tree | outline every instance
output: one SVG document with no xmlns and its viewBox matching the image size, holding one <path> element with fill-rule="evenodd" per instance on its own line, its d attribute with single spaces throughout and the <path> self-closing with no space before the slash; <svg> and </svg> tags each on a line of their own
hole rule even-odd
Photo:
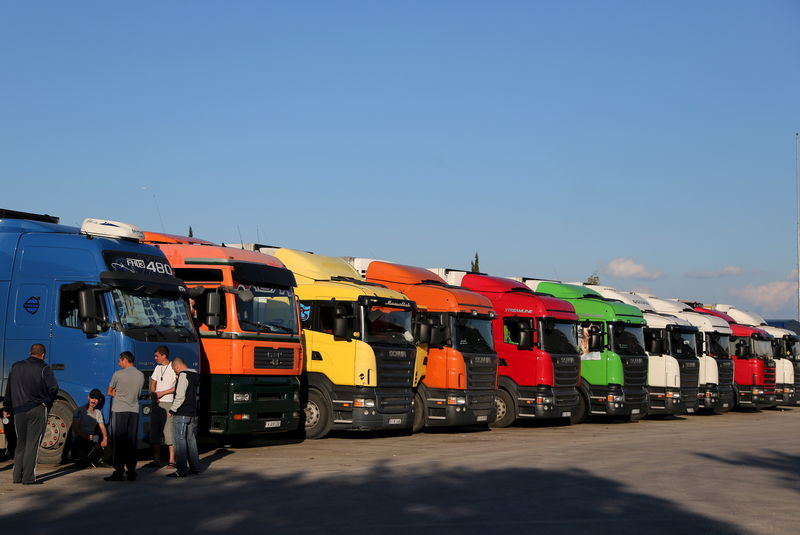
<svg viewBox="0 0 800 535">
<path fill-rule="evenodd" d="M 599 285 L 600 283 L 600 279 L 597 271 L 595 271 L 586 279 L 586 284 L 595 285 Z"/>
<path fill-rule="evenodd" d="M 189 226 L 188 235 L 189 237 L 193 237 L 193 230 L 191 225 Z"/>
<path fill-rule="evenodd" d="M 479 260 L 479 256 L 478 252 L 476 252 L 474 258 L 475 259 L 471 261 L 471 264 L 470 271 L 476 273 L 480 272 Z"/>
</svg>

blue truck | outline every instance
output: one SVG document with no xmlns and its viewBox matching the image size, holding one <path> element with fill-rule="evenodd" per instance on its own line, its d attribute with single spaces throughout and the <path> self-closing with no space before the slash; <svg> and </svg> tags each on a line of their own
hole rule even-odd
<svg viewBox="0 0 800 535">
<path fill-rule="evenodd" d="M 0 389 L 0 396 L 5 395 L 8 373 L 14 362 L 26 358 L 33 343 L 42 343 L 46 348 L 46 361 L 52 368 L 60 386 L 58 398 L 50 412 L 39 454 L 39 463 L 58 464 L 66 459 L 70 442 L 70 430 L 74 409 L 85 403 L 90 389 L 98 387 L 104 394 L 122 351 L 130 351 L 136 356 L 136 365 L 148 378 L 141 394 L 140 438 L 145 439 L 149 430 L 149 377 L 155 365 L 153 354 L 156 346 L 169 346 L 171 356 L 182 356 L 189 366 L 197 369 L 199 362 L 199 338 L 190 314 L 188 291 L 158 248 L 140 243 L 143 233 L 132 225 L 88 218 L 80 228 L 61 225 L 57 217 L 0 209 Z M 11 435 L 11 428 L 0 431 L 0 453 L 5 447 L 6 435 Z M 107 422 L 113 399 L 106 399 L 102 409 Z"/>
</svg>

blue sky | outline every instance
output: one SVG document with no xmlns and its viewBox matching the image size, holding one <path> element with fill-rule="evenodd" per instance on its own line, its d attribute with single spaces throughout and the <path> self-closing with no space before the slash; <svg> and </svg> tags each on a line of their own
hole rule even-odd
<svg viewBox="0 0 800 535">
<path fill-rule="evenodd" d="M 369 256 L 426 266 L 466 267 L 477 249 L 483 272 L 581 281 L 597 269 L 603 282 L 624 289 L 646 289 L 663 296 L 732 303 L 776 317 L 794 316 L 796 288 L 790 277 L 795 265 L 794 133 L 800 129 L 800 31 L 800 5 L 796 2 L 468 2 L 18 2 L 0 3 L 0 163 L 4 208 L 53 213 L 72 225 L 92 216 L 128 221 L 152 230 L 184 234 L 191 224 L 197 236 L 217 241 L 259 241 L 335 255 Z"/>
</svg>

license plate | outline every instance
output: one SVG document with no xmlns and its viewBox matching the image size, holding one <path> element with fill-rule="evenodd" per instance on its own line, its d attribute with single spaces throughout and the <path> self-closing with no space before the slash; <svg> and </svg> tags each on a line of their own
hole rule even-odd
<svg viewBox="0 0 800 535">
<path fill-rule="evenodd" d="M 486 415 L 479 415 L 481 416 L 477 416 L 477 421 L 480 422 L 486 421 L 488 420 L 488 416 Z"/>
<path fill-rule="evenodd" d="M 638 414 L 640 413 L 640 409 L 632 409 L 631 414 Z"/>
<path fill-rule="evenodd" d="M 693 413 L 694 411 L 694 409 L 692 408 L 687 408 L 686 411 L 688 413 Z"/>
<path fill-rule="evenodd" d="M 265 424 L 265 428 L 274 428 L 282 426 L 281 425 L 281 421 L 279 420 L 275 420 L 277 421 L 266 421 Z"/>
<path fill-rule="evenodd" d="M 562 412 L 561 415 L 563 417 L 569 417 L 571 416 L 571 412 L 569 411 L 564 411 L 566 412 Z"/>
<path fill-rule="evenodd" d="M 727 407 L 730 405 L 727 403 L 723 403 L 723 407 Z"/>
<path fill-rule="evenodd" d="M 390 426 L 391 425 L 397 425 L 401 424 L 402 420 L 401 418 L 390 418 L 388 422 Z"/>
</svg>

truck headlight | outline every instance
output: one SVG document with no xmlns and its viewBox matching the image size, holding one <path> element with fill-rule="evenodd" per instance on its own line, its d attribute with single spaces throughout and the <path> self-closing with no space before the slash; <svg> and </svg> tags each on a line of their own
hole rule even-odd
<svg viewBox="0 0 800 535">
<path fill-rule="evenodd" d="M 248 392 L 238 392 L 233 394 L 233 401 L 236 402 L 249 402 L 251 399 L 251 394 Z"/>
<path fill-rule="evenodd" d="M 354 398 L 353 403 L 354 407 L 375 407 L 375 399 L 365 398 Z"/>
<path fill-rule="evenodd" d="M 447 404 L 450 405 L 466 405 L 466 398 L 464 397 L 450 395 L 452 396 L 448 396 L 447 400 Z"/>
</svg>

